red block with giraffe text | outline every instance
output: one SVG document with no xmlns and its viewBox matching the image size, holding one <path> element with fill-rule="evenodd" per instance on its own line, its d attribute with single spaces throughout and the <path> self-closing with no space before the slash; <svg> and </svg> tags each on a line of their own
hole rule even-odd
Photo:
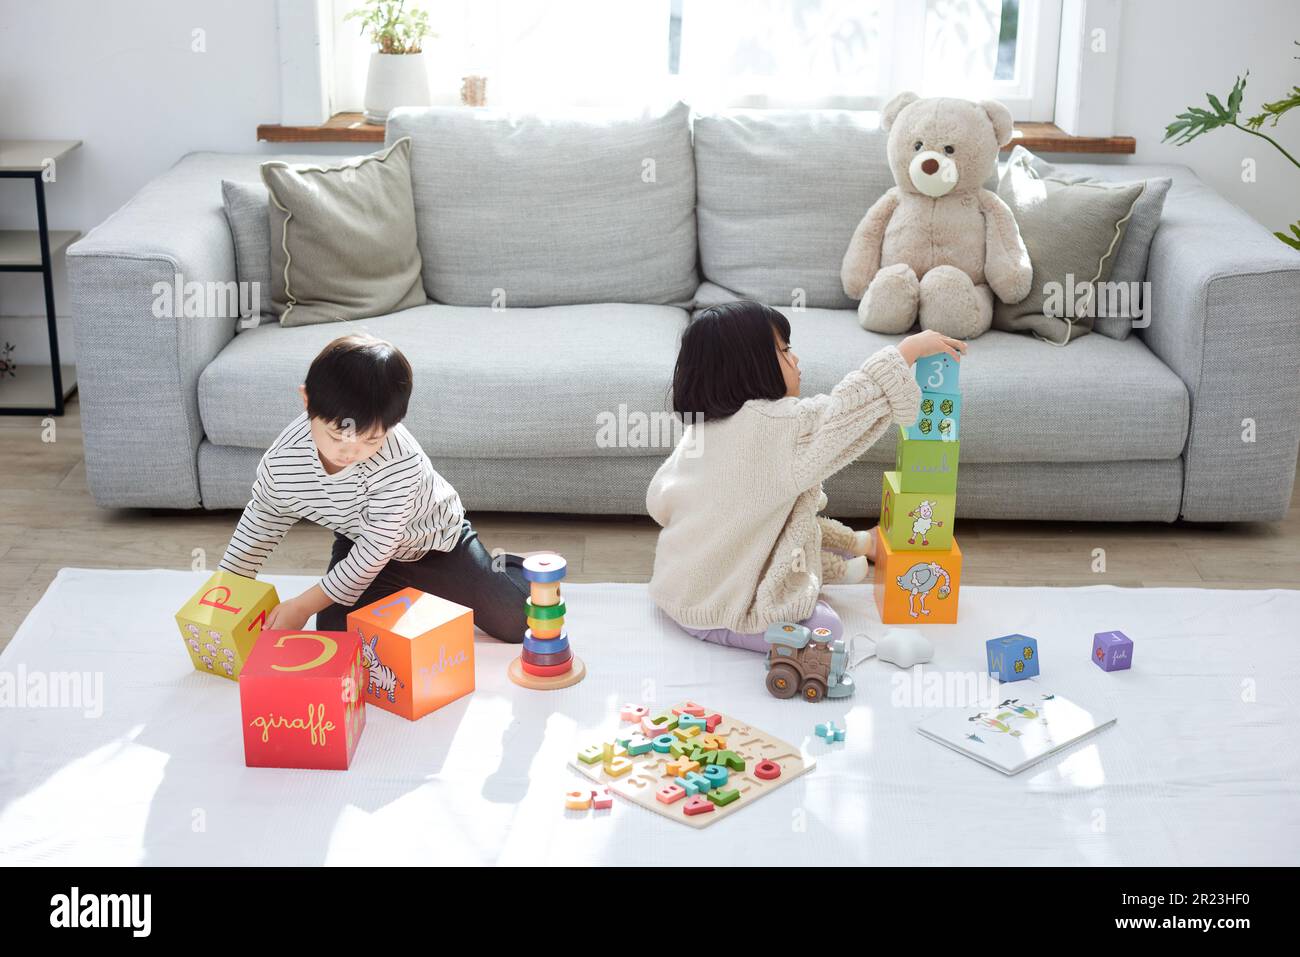
<svg viewBox="0 0 1300 957">
<path fill-rule="evenodd" d="M 365 723 L 365 705 L 360 692 L 365 676 L 359 637 L 348 632 L 264 630 L 239 677 L 246 765 L 250 767 L 300 768 L 345 770 L 349 767 Z"/>
</svg>

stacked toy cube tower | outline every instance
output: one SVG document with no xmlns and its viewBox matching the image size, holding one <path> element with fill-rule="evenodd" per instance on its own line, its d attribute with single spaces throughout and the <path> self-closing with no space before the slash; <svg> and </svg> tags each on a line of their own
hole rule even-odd
<svg viewBox="0 0 1300 957">
<path fill-rule="evenodd" d="M 917 422 L 899 431 L 895 470 L 884 472 L 879 526 L 876 539 L 875 598 L 883 624 L 956 623 L 962 555 L 954 534 L 957 476 L 960 447 L 960 414 L 959 371 L 957 361 L 943 354 L 922 358 L 915 364 L 915 375 L 923 393 Z"/>
<path fill-rule="evenodd" d="M 585 664 L 572 653 L 565 623 L 566 605 L 560 594 L 560 584 L 566 573 L 566 560 L 554 553 L 543 553 L 528 557 L 523 564 L 523 573 L 530 586 L 530 594 L 525 604 L 528 626 L 524 635 L 521 655 L 512 662 L 508 670 L 509 678 L 521 686 L 542 690 L 563 688 L 581 681 L 585 674 Z"/>
</svg>

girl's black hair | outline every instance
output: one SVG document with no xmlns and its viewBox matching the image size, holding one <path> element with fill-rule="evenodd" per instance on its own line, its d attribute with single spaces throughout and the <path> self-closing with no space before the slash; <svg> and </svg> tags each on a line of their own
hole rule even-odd
<svg viewBox="0 0 1300 957">
<path fill-rule="evenodd" d="M 672 401 L 674 411 L 685 420 L 706 421 L 730 417 L 747 401 L 753 399 L 775 400 L 784 397 L 787 391 L 773 336 L 774 331 L 785 345 L 790 342 L 791 329 L 788 319 L 775 308 L 749 300 L 740 300 L 703 309 L 688 325 L 683 335 L 673 376 Z"/>
<path fill-rule="evenodd" d="M 335 339 L 326 346 L 311 364 L 305 382 L 308 416 L 332 424 L 353 427 L 357 433 L 366 434 L 378 425 L 386 431 L 401 422 L 406 415 L 413 382 L 412 368 L 403 354 L 392 344 L 369 335 L 357 334 Z"/>
</svg>

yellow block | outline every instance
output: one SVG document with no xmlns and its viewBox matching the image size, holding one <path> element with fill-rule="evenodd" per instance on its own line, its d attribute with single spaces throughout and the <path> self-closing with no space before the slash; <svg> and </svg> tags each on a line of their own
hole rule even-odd
<svg viewBox="0 0 1300 957">
<path fill-rule="evenodd" d="M 236 680 L 265 623 L 267 613 L 279 603 L 278 596 L 272 585 L 225 571 L 217 571 L 175 615 L 182 638 L 196 670 Z"/>
</svg>

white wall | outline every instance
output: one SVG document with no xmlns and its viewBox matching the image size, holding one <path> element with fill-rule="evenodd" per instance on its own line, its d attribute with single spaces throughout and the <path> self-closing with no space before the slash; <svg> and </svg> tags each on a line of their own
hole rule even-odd
<svg viewBox="0 0 1300 957">
<path fill-rule="evenodd" d="M 1231 128 L 1212 131 L 1181 147 L 1161 142 L 1166 125 L 1189 106 L 1208 108 L 1205 93 L 1213 93 L 1224 102 L 1236 77 L 1250 71 L 1243 102 L 1243 118 L 1259 111 L 1260 103 L 1284 98 L 1292 86 L 1300 85 L 1300 28 L 1300 3 L 1295 0 L 1123 0 L 1113 132 L 1137 138 L 1137 154 L 1116 162 L 1175 163 L 1191 167 L 1198 176 L 1274 231 L 1300 219 L 1300 171 L 1265 141 Z M 1300 109 L 1283 118 L 1276 129 L 1263 130 L 1300 158 Z M 1256 182 L 1242 181 L 1242 162 L 1249 157 L 1256 161 Z"/>
<path fill-rule="evenodd" d="M 62 166 L 47 193 L 51 227 L 88 230 L 130 198 L 145 183 L 192 149 L 274 154 L 276 145 L 255 143 L 256 125 L 276 121 L 280 113 L 275 2 L 261 0 L 0 0 L 0 135 L 9 138 L 76 138 L 85 142 Z M 1165 125 L 1189 104 L 1203 104 L 1206 90 L 1225 96 L 1236 74 L 1251 69 L 1245 102 L 1250 112 L 1300 82 L 1300 46 L 1300 2 L 1292 0 L 1125 0 L 1120 36 L 1115 132 L 1137 137 L 1136 162 L 1173 162 L 1187 165 L 1273 230 L 1300 218 L 1300 173 L 1264 142 L 1231 129 L 1217 131 L 1181 148 L 1159 143 Z M 38 276 L 0 275 L 0 315 L 38 316 L 44 312 Z M 0 228 L 34 226 L 34 208 L 27 182 L 0 182 Z M 43 323 L 37 320 L 0 325 L 0 336 L 19 345 L 18 361 L 40 361 L 44 353 Z M 1275 135 L 1300 156 L 1300 113 L 1285 117 Z M 359 152 L 353 145 L 295 145 L 295 151 L 338 155 Z M 1242 183 L 1240 164 L 1246 156 L 1258 160 L 1257 183 Z M 60 324 L 65 356 L 72 357 L 72 331 L 65 318 Z M 193 30 L 205 30 L 206 53 L 192 52 Z M 67 310 L 67 290 L 60 274 L 55 304 Z"/>
<path fill-rule="evenodd" d="M 257 124 L 278 121 L 280 110 L 275 0 L 0 0 L 0 136 L 9 139 L 80 139 L 84 144 L 57 167 L 57 181 L 45 186 L 50 228 L 87 231 L 127 201 L 141 186 L 193 150 L 257 153 L 285 152 L 255 140 Z M 0 316 L 44 316 L 44 305 L 39 274 L 0 275 Z M 0 180 L 0 228 L 35 228 L 35 210 L 30 180 Z M 44 318 L 0 324 L 0 337 L 16 344 L 18 362 L 47 362 Z M 72 325 L 65 316 L 58 321 L 63 358 L 73 358 Z M 66 314 L 69 300 L 60 257 L 55 294 L 57 311 Z M 294 152 L 356 153 L 347 146 L 302 144 Z M 203 29 L 206 52 L 192 52 L 195 29 Z"/>
</svg>

